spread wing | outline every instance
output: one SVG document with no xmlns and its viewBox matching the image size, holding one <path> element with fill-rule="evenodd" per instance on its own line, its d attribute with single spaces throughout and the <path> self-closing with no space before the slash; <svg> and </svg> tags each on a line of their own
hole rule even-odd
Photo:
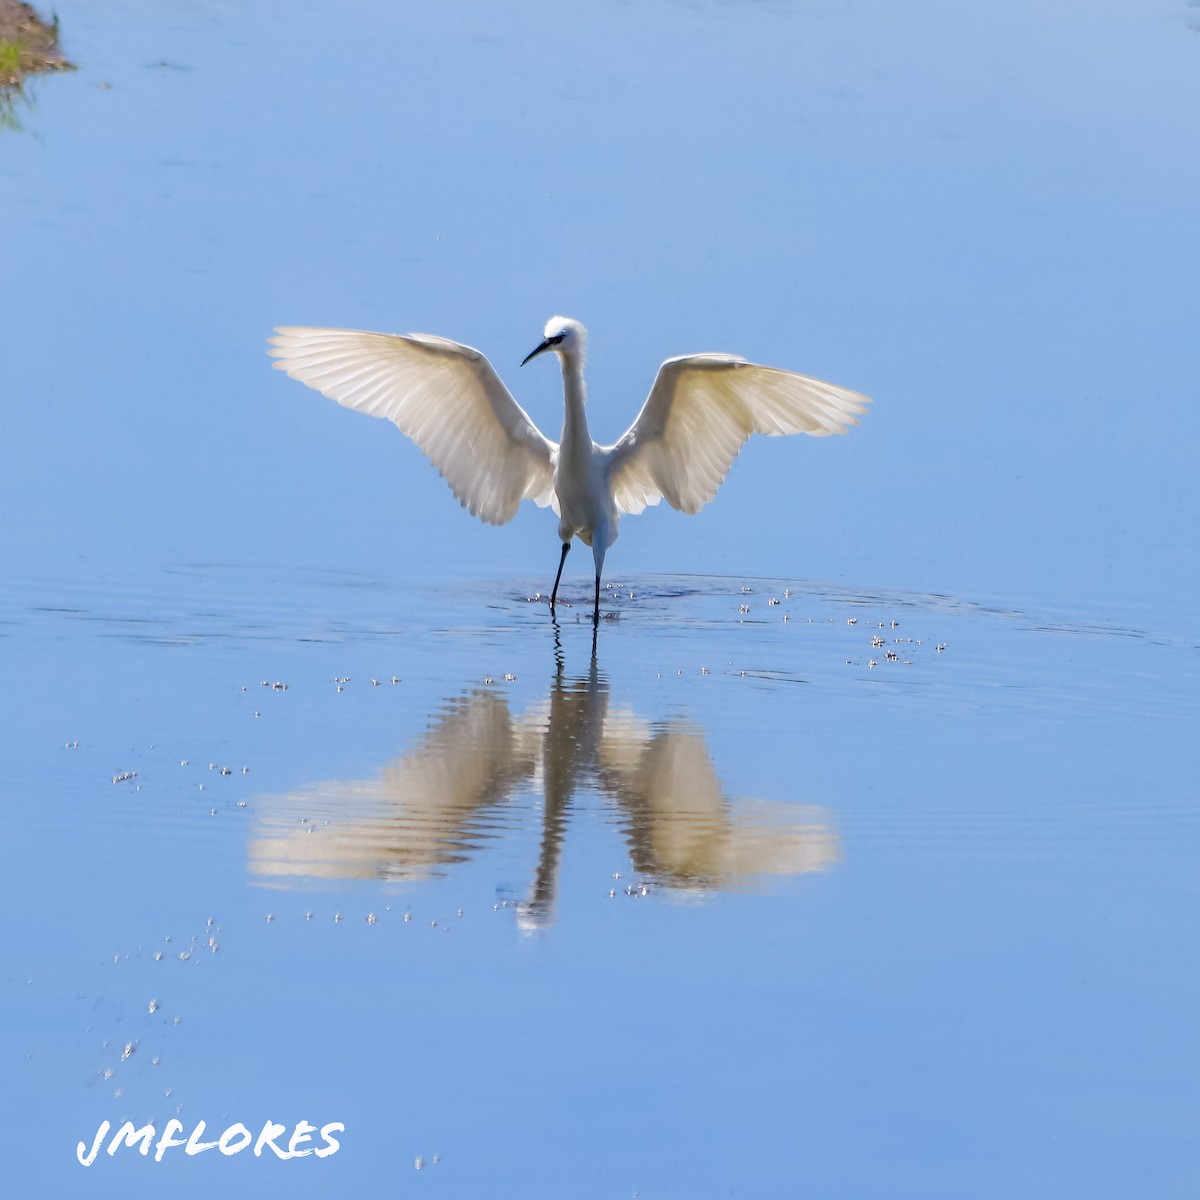
<svg viewBox="0 0 1200 1200">
<path fill-rule="evenodd" d="M 722 354 L 703 354 L 670 359 L 662 364 L 648 398 L 633 425 L 611 449 L 607 466 L 616 504 L 622 512 L 636 513 L 664 498 L 676 509 L 693 514 L 713 499 L 745 441 L 753 432 L 773 436 L 798 433 L 820 436 L 845 433 L 870 402 L 867 396 L 812 378 L 748 362 L 739 357 Z"/>
<path fill-rule="evenodd" d="M 344 406 L 372 416 L 389 419 L 422 450 L 446 480 L 463 506 L 489 524 L 502 524 L 512 519 L 524 497 L 542 506 L 550 504 L 557 445 L 546 438 L 508 392 L 483 354 L 469 347 L 433 335 L 413 334 L 400 335 L 303 327 L 279 327 L 270 342 L 275 367 Z"/>
</svg>

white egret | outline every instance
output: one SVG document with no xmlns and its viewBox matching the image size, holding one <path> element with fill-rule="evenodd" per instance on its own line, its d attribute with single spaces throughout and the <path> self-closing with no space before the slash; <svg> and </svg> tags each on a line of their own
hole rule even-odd
<svg viewBox="0 0 1200 1200">
<path fill-rule="evenodd" d="M 666 359 L 636 420 L 615 444 L 603 447 L 592 440 L 587 424 L 584 368 L 588 333 L 578 321 L 556 316 L 545 325 L 543 340 L 520 365 L 548 350 L 558 354 L 563 374 L 565 415 L 560 443 L 546 437 L 513 398 L 482 353 L 459 343 L 423 333 L 399 335 L 304 327 L 278 327 L 270 344 L 275 367 L 348 408 L 393 421 L 426 454 L 466 509 L 490 525 L 510 521 L 524 498 L 558 513 L 562 552 L 549 604 L 553 612 L 563 567 L 574 536 L 592 548 L 595 570 L 594 622 L 598 622 L 600 582 L 605 555 L 617 537 L 620 515 L 637 513 L 665 498 L 672 507 L 691 515 L 711 501 L 750 434 L 844 434 L 870 402 L 866 396 L 819 380 L 754 363 L 729 354 L 707 353 Z"/>
</svg>

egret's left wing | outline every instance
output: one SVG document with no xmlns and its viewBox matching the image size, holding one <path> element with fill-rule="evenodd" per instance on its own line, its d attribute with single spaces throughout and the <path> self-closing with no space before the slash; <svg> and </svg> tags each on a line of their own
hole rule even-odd
<svg viewBox="0 0 1200 1200">
<path fill-rule="evenodd" d="M 396 335 L 346 330 L 280 326 L 270 343 L 274 366 L 344 406 L 394 422 L 423 451 L 446 480 L 463 506 L 489 524 L 502 524 L 512 519 L 524 497 L 544 507 L 553 501 L 553 474 L 557 445 L 545 437 L 504 386 L 484 355 L 471 347 L 427 334 Z"/>
<path fill-rule="evenodd" d="M 662 364 L 647 400 L 634 423 L 610 451 L 608 470 L 615 501 L 621 511 L 635 513 L 663 498 L 676 509 L 693 514 L 713 499 L 746 439 L 754 432 L 771 436 L 799 433 L 821 436 L 845 433 L 871 401 L 866 396 L 813 378 L 754 364 L 734 355 L 702 354 L 670 359 Z"/>
</svg>

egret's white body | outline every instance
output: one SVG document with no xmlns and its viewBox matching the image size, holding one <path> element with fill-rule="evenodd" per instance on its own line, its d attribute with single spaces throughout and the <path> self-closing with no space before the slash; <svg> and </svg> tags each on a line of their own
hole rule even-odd
<svg viewBox="0 0 1200 1200">
<path fill-rule="evenodd" d="M 274 366 L 346 407 L 392 421 L 427 454 L 467 510 L 492 525 L 510 521 L 524 498 L 557 512 L 562 553 L 550 603 L 553 609 L 565 559 L 574 536 L 593 548 L 596 592 L 594 620 L 598 619 L 599 586 L 606 552 L 617 538 L 620 515 L 640 512 L 663 499 L 682 512 L 695 513 L 713 498 L 736 456 L 751 433 L 827 435 L 846 432 L 870 402 L 864 395 L 812 378 L 758 365 L 728 354 L 701 354 L 665 360 L 639 416 L 615 444 L 603 447 L 592 440 L 586 420 L 586 329 L 574 320 L 556 316 L 546 324 L 543 341 L 524 361 L 550 349 L 560 357 L 564 387 L 564 422 L 560 443 L 547 438 L 508 392 L 485 357 L 478 350 L 428 334 L 397 335 L 304 327 L 279 327 L 271 341 Z"/>
</svg>

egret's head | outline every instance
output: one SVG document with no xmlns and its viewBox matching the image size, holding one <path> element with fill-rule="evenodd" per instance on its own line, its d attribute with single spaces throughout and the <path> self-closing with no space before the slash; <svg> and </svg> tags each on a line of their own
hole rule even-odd
<svg viewBox="0 0 1200 1200">
<path fill-rule="evenodd" d="M 553 350 L 565 360 L 573 360 L 582 364 L 586 351 L 587 333 L 585 327 L 579 322 L 569 318 L 557 316 L 550 319 L 545 326 L 543 340 L 522 362 L 522 366 L 544 351 Z"/>
</svg>

